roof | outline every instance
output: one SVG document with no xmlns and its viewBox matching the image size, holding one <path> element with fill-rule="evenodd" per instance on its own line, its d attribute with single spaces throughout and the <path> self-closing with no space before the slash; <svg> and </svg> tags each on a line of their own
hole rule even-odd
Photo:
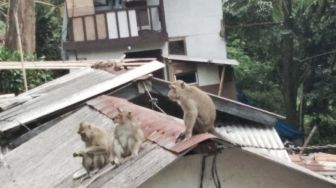
<svg viewBox="0 0 336 188">
<path fill-rule="evenodd" d="M 196 135 L 187 141 L 183 142 L 176 143 L 176 139 L 184 130 L 184 126 L 182 121 L 172 117 L 128 102 L 127 100 L 109 96 L 101 96 L 97 98 L 87 102 L 87 104 L 102 113 L 108 117 L 113 118 L 117 113 L 117 108 L 122 108 L 131 111 L 134 117 L 141 122 L 140 126 L 144 132 L 146 138 L 151 141 L 156 143 L 166 149 L 175 153 L 180 153 L 203 141 L 216 137 L 208 133 Z"/>
<path fill-rule="evenodd" d="M 35 98 L 15 107 L 0 113 L 0 132 L 3 132 L 33 121 L 39 118 L 43 117 L 52 113 L 93 97 L 129 82 L 137 78 L 146 75 L 165 66 L 161 63 L 153 60 L 152 62 L 130 70 L 118 75 L 114 75 L 102 70 L 86 69 L 80 71 L 55 80 L 47 84 L 22 94 L 21 96 L 31 96 Z"/>
<path fill-rule="evenodd" d="M 184 55 L 168 55 L 166 56 L 162 56 L 165 58 L 171 60 L 186 61 L 190 62 L 207 63 L 211 64 L 226 65 L 239 65 L 239 62 L 237 60 L 233 59 L 209 59 L 194 57 L 192 57 Z"/>
<path fill-rule="evenodd" d="M 158 145 L 148 141 L 147 140 L 137 159 L 130 160 L 113 171 L 111 165 L 105 169 L 105 174 L 91 179 L 86 183 L 93 187 L 100 187 L 104 185 L 113 185 L 117 187 L 135 187 L 142 184 L 149 178 L 184 154 L 186 150 L 190 150 L 200 142 L 215 137 L 207 134 L 195 136 L 189 141 L 181 144 L 173 142 L 176 135 L 183 131 L 181 121 L 176 119 L 142 107 L 134 105 L 124 100 L 113 97 L 102 96 L 88 102 L 88 106 L 83 107 L 74 113 L 19 147 L 10 152 L 3 159 L 7 167 L 0 171 L 0 180 L 4 187 L 32 187 L 36 188 L 43 187 L 71 187 L 73 183 L 72 176 L 75 172 L 81 169 L 81 161 L 72 157 L 72 153 L 78 149 L 84 147 L 80 138 L 76 133 L 80 122 L 87 121 L 112 131 L 114 125 L 111 119 L 106 116 L 106 111 L 110 116 L 116 112 L 118 107 L 122 106 L 131 109 L 136 118 L 140 120 L 143 129 L 148 140 L 154 140 Z M 166 127 L 171 127 L 171 133 L 162 134 Z M 145 113 L 149 118 L 140 118 Z M 129 178 L 125 179 L 126 175 Z"/>
<path fill-rule="evenodd" d="M 336 155 L 324 153 L 313 153 L 306 156 L 294 155 L 290 155 L 290 157 L 293 162 L 310 170 L 318 173 L 324 176 L 334 180 L 336 183 Z"/>
<path fill-rule="evenodd" d="M 116 113 L 116 107 L 122 107 L 131 110 L 139 121 L 147 139 L 138 157 L 130 160 L 113 171 L 111 164 L 104 169 L 96 176 L 85 182 L 88 187 L 111 187 L 111 185 L 118 187 L 136 187 L 182 156 L 202 142 L 209 141 L 221 144 L 226 143 L 210 134 L 202 134 L 193 136 L 190 140 L 180 143 L 175 143 L 175 139 L 179 133 L 183 131 L 183 125 L 182 120 L 133 104 L 124 99 L 104 95 L 89 100 L 85 106 L 55 122 L 52 126 L 4 156 L 5 167 L 0 172 L 0 180 L 5 187 L 71 187 L 75 184 L 72 179 L 72 175 L 81 168 L 81 162 L 77 159 L 72 158 L 72 153 L 83 146 L 79 137 L 76 133 L 79 122 L 86 120 L 96 125 L 105 127 L 112 131 L 114 125 L 111 119 Z M 248 125 L 239 121 L 231 124 L 221 124 L 224 126 L 218 129 L 226 140 L 232 143 L 242 143 L 265 147 L 283 147 L 278 136 L 274 131 L 272 124 L 279 116 L 263 110 L 254 108 L 229 100 L 212 95 L 218 111 L 246 119 L 252 121 Z M 72 88 L 71 82 L 78 82 L 77 84 L 89 85 L 90 91 L 95 91 L 96 87 L 89 84 L 90 82 L 102 87 L 96 80 L 108 77 L 107 81 L 103 80 L 104 86 L 110 88 L 114 88 L 125 73 L 118 75 L 110 75 L 106 72 L 88 69 L 73 75 L 68 75 L 34 90 L 26 92 L 31 96 L 38 95 L 38 98 L 49 95 L 49 102 L 40 99 L 36 101 L 39 105 L 52 106 L 48 103 L 57 104 L 68 98 L 82 97 L 89 89 L 84 87 Z M 273 161 L 289 168 L 294 168 L 301 172 L 320 178 L 321 177 L 308 170 L 304 171 L 296 165 L 288 162 L 283 153 L 253 148 L 244 148 L 245 151 Z M 114 95 L 127 98 L 140 94 L 135 85 L 127 84 L 113 91 Z M 166 96 L 168 89 L 168 83 L 157 79 L 152 79 L 152 94 Z M 43 114 L 37 110 L 36 104 L 29 101 L 18 107 L 27 109 L 17 114 L 13 113 L 11 118 L 15 120 L 23 114 L 30 114 L 30 110 Z M 59 95 L 50 95 L 51 92 L 65 90 L 68 94 L 58 98 L 51 98 Z M 87 73 L 100 74 L 102 78 L 97 78 Z M 70 92 L 65 89 L 76 90 L 76 92 Z M 90 75 L 91 79 L 85 77 Z M 11 109 L 3 113 L 8 113 Z M 162 65 L 156 63 L 156 66 Z M 113 84 L 111 86 L 105 83 Z M 84 82 L 77 81 L 84 80 Z"/>
<path fill-rule="evenodd" d="M 103 169 L 98 174 L 87 180 L 80 185 L 82 187 L 117 187 L 138 187 L 150 178 L 185 154 L 192 149 L 198 144 L 204 141 L 223 142 L 208 134 L 195 135 L 189 141 L 175 144 L 174 140 L 179 133 L 183 131 L 181 121 L 173 117 L 156 112 L 133 104 L 123 99 L 106 96 L 101 96 L 87 102 L 87 105 L 81 108 L 24 144 L 5 155 L 3 159 L 5 165 L 0 172 L 0 180 L 5 188 L 18 187 L 32 187 L 36 188 L 53 187 L 70 187 L 79 186 L 77 182 L 72 179 L 73 174 L 82 169 L 80 159 L 72 157 L 72 153 L 84 146 L 77 133 L 78 126 L 81 121 L 87 121 L 99 126 L 104 127 L 111 132 L 114 127 L 113 121 L 109 118 L 115 115 L 118 107 L 122 107 L 131 110 L 136 119 L 138 119 L 147 139 L 138 157 L 129 160 L 125 163 L 115 169 L 110 165 Z M 321 178 L 314 173 L 300 169 L 295 165 L 273 157 L 267 156 L 255 151 L 247 150 L 245 152 L 251 152 L 259 156 L 288 167 L 321 179 Z"/>
<path fill-rule="evenodd" d="M 285 148 L 277 133 L 275 129 L 271 127 L 265 125 L 255 124 L 251 124 L 247 125 L 237 123 L 239 124 L 231 124 L 216 128 L 217 130 L 227 140 L 232 143 L 240 145 L 246 145 L 250 147 L 243 147 L 243 149 L 250 151 L 254 153 L 258 153 L 281 159 L 287 161 L 291 161 L 286 150 L 282 150 L 260 149 L 263 148 Z"/>
</svg>

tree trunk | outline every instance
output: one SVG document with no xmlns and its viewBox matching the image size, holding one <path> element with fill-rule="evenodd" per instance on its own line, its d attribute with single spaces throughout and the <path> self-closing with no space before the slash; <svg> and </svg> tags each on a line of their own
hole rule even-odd
<svg viewBox="0 0 336 188">
<path fill-rule="evenodd" d="M 35 37 L 35 5 L 34 0 L 10 0 L 9 17 L 9 23 L 8 21 L 9 26 L 6 37 L 6 41 L 5 43 L 6 47 L 15 50 L 19 49 L 17 33 L 15 19 L 15 12 L 17 9 L 17 16 L 19 24 L 19 29 L 21 36 L 23 52 L 27 54 L 31 54 L 35 52 L 35 42 L 36 44 Z"/>
<path fill-rule="evenodd" d="M 282 85 L 282 91 L 284 98 L 287 121 L 295 127 L 299 129 L 298 124 L 297 99 L 297 91 L 298 87 L 297 83 L 298 83 L 297 79 L 298 69 L 298 62 L 293 59 L 293 47 L 294 43 L 293 34 L 293 23 L 291 9 L 292 11 L 291 0 L 282 0 L 282 9 L 284 17 L 284 22 L 283 29 L 281 33 L 282 56 L 280 65 Z"/>
</svg>

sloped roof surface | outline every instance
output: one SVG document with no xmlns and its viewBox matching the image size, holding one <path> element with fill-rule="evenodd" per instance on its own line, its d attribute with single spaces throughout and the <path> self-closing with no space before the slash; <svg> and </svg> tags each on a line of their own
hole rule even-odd
<svg viewBox="0 0 336 188">
<path fill-rule="evenodd" d="M 87 102 L 88 105 L 91 106 L 112 119 L 117 113 L 117 108 L 121 108 L 126 109 L 132 112 L 133 116 L 141 122 L 140 126 L 144 129 L 145 136 L 148 140 L 152 141 L 167 149 L 176 153 L 180 153 L 205 140 L 213 138 L 217 138 L 216 137 L 208 133 L 196 135 L 187 141 L 183 142 L 176 143 L 176 138 L 184 131 L 184 127 L 183 122 L 179 121 L 175 118 L 163 114 L 131 103 L 126 100 L 114 97 L 104 96 L 99 97 Z"/>
<path fill-rule="evenodd" d="M 47 115 L 75 104 L 82 101 L 90 98 L 119 86 L 139 77 L 143 76 L 159 69 L 163 68 L 163 64 L 154 60 L 153 62 L 149 63 L 125 72 L 119 75 L 114 75 L 102 70 L 84 70 L 84 72 L 76 73 L 73 77 L 71 76 L 64 77 L 52 82 L 53 84 L 48 84 L 32 91 L 28 92 L 30 95 L 39 93 L 41 95 L 23 104 L 0 113 L 0 132 L 3 132 Z"/>
<path fill-rule="evenodd" d="M 310 170 L 318 173 L 322 175 L 331 179 L 336 182 L 336 155 L 324 153 L 313 153 L 307 156 L 294 155 L 290 155 L 291 160 L 295 163 L 306 168 Z"/>
<path fill-rule="evenodd" d="M 84 147 L 77 132 L 80 121 L 87 121 L 97 126 L 103 127 L 112 132 L 114 125 L 112 120 L 86 105 L 76 112 L 55 125 L 9 153 L 5 155 L 3 161 L 6 165 L 0 168 L 0 177 L 1 187 L 11 188 L 22 187 L 47 188 L 58 187 L 62 188 L 67 187 L 74 187 L 78 186 L 72 179 L 73 174 L 82 168 L 80 159 L 72 157 L 73 152 Z M 147 141 L 143 144 L 143 148 L 138 157 L 132 160 L 128 161 L 123 165 L 112 171 L 112 166 L 108 165 L 103 171 L 108 172 L 105 176 L 94 177 L 87 183 L 91 183 L 93 187 L 99 187 L 107 181 L 113 181 L 111 185 L 124 185 L 122 187 L 134 187 L 141 184 L 164 167 L 178 158 L 178 155 L 168 151 L 157 145 Z M 125 179 L 126 175 L 129 179 Z M 142 176 L 142 178 L 137 177 Z"/>
<path fill-rule="evenodd" d="M 281 159 L 288 161 L 290 161 L 288 154 L 286 150 L 277 150 L 275 149 L 285 148 L 277 133 L 275 129 L 271 127 L 265 125 L 255 124 L 245 125 L 235 124 L 233 125 L 228 125 L 221 127 L 217 128 L 218 132 L 225 138 L 232 143 L 249 146 L 250 147 L 244 147 L 242 148 L 250 151 L 268 155 Z M 271 149 L 260 149 L 262 148 L 273 148 Z"/>
</svg>

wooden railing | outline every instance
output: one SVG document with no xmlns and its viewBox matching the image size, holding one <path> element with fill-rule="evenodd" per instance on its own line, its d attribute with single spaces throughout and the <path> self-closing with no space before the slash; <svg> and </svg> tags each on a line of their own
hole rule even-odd
<svg viewBox="0 0 336 188">
<path fill-rule="evenodd" d="M 120 9 L 107 11 L 101 11 L 94 14 L 69 18 L 69 22 L 68 35 L 67 41 L 72 42 L 99 41 L 97 40 L 113 40 L 144 37 L 150 38 L 152 34 L 166 34 L 166 27 L 164 15 L 164 10 L 163 5 L 161 2 L 160 5 L 131 8 Z"/>
</svg>

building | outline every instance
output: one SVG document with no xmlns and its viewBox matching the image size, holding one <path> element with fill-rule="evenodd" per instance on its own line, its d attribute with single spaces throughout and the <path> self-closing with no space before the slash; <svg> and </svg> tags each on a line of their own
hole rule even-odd
<svg viewBox="0 0 336 188">
<path fill-rule="evenodd" d="M 316 187 L 327 188 L 335 187 L 335 181 L 299 166 L 291 162 L 286 151 L 281 149 L 283 145 L 274 128 L 274 122 L 283 117 L 269 112 L 210 94 L 215 103 L 218 116 L 216 123 L 222 138 L 218 138 L 208 133 L 195 135 L 189 141 L 175 143 L 175 139 L 183 130 L 182 113 L 179 107 L 167 98 L 169 83 L 163 80 L 146 76 L 149 73 L 164 67 L 161 63 L 154 61 L 132 69 L 111 74 L 108 71 L 85 69 L 72 73 L 22 94 L 18 97 L 31 96 L 26 102 L 14 105 L 0 113 L 0 140 L 7 138 L 11 141 L 6 144 L 14 149 L 1 157 L 0 175 L 1 187 L 32 187 L 36 188 L 53 187 L 147 187 L 217 187 L 253 187 L 264 188 L 301 187 L 312 188 Z M 118 107 L 128 108 L 138 120 L 145 134 L 146 140 L 138 157 L 129 160 L 117 168 L 109 165 L 90 179 L 81 183 L 73 180 L 73 175 L 82 169 L 80 160 L 72 157 L 72 153 L 84 146 L 76 132 L 80 121 L 87 121 L 112 131 L 115 125 L 112 120 Z M 241 148 L 242 144 L 249 145 Z M 161 107 L 160 111 L 157 106 Z"/>
<path fill-rule="evenodd" d="M 232 67 L 239 62 L 227 58 L 225 41 L 221 34 L 223 33 L 222 20 L 223 13 L 221 0 L 213 0 L 209 1 L 199 0 L 85 0 L 66 0 L 66 14 L 63 26 L 65 31 L 63 46 L 67 59 L 89 60 L 96 59 L 118 59 L 125 53 L 127 58 L 133 58 L 154 57 L 166 64 L 166 68 L 155 73 L 156 77 L 170 81 L 177 79 L 183 80 L 190 84 L 194 84 L 211 93 L 236 100 L 236 91 Z"/>
</svg>

